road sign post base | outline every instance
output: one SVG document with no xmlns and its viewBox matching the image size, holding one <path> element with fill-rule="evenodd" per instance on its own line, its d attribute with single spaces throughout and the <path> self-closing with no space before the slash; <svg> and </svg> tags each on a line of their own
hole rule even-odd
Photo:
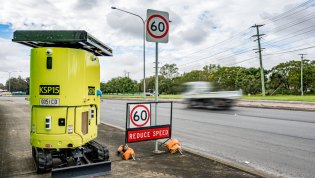
<svg viewBox="0 0 315 178">
<path fill-rule="evenodd" d="M 153 152 L 153 153 L 158 154 L 166 153 L 164 152 L 166 151 L 156 150 L 154 151 Z"/>
</svg>

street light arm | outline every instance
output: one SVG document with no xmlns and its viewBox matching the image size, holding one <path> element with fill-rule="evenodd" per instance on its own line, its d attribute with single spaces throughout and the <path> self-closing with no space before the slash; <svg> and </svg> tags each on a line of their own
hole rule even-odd
<svg viewBox="0 0 315 178">
<path fill-rule="evenodd" d="M 116 9 L 130 14 L 140 17 L 143 22 L 144 24 L 145 22 L 142 17 L 136 14 L 123 10 L 116 8 Z"/>
</svg>

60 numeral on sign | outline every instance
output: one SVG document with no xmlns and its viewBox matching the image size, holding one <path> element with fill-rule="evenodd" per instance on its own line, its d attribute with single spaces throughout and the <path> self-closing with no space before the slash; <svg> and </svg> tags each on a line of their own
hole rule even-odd
<svg viewBox="0 0 315 178">
<path fill-rule="evenodd" d="M 158 25 L 158 28 L 160 32 L 163 32 L 165 29 L 165 24 L 162 22 L 161 21 Z M 157 26 L 153 25 L 156 23 L 154 21 L 151 25 L 151 29 L 152 31 L 156 31 L 157 30 Z M 162 24 L 163 27 L 161 31 L 161 28 L 160 28 Z"/>
<path fill-rule="evenodd" d="M 140 115 L 141 116 L 141 120 L 145 121 L 147 118 L 147 112 L 144 110 L 143 110 Z M 136 111 L 133 116 L 133 120 L 135 121 L 139 121 L 140 118 L 137 114 L 138 111 Z M 145 118 L 143 119 L 142 115 L 143 117 L 143 112 L 145 114 Z"/>
</svg>

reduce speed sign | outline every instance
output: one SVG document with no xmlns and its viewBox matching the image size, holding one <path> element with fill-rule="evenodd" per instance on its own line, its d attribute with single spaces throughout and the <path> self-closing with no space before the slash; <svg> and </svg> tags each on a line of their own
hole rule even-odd
<svg viewBox="0 0 315 178">
<path fill-rule="evenodd" d="M 147 15 L 146 34 L 146 41 L 151 42 L 168 43 L 169 35 L 169 16 L 168 12 L 159 11 L 155 10 L 148 9 L 147 11 Z"/>
<path fill-rule="evenodd" d="M 134 128 L 145 127 L 151 126 L 150 117 L 150 104 L 130 104 L 130 117 L 129 115 L 130 120 L 129 124 L 130 128 Z"/>
</svg>

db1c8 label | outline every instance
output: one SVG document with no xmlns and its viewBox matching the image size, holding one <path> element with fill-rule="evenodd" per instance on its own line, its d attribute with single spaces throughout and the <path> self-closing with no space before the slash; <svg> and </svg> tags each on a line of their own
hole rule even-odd
<svg viewBox="0 0 315 178">
<path fill-rule="evenodd" d="M 59 95 L 60 93 L 60 85 L 40 85 L 39 88 L 39 94 L 42 95 Z"/>
<path fill-rule="evenodd" d="M 59 106 L 59 99 L 50 99 L 40 98 L 40 106 Z"/>
</svg>

